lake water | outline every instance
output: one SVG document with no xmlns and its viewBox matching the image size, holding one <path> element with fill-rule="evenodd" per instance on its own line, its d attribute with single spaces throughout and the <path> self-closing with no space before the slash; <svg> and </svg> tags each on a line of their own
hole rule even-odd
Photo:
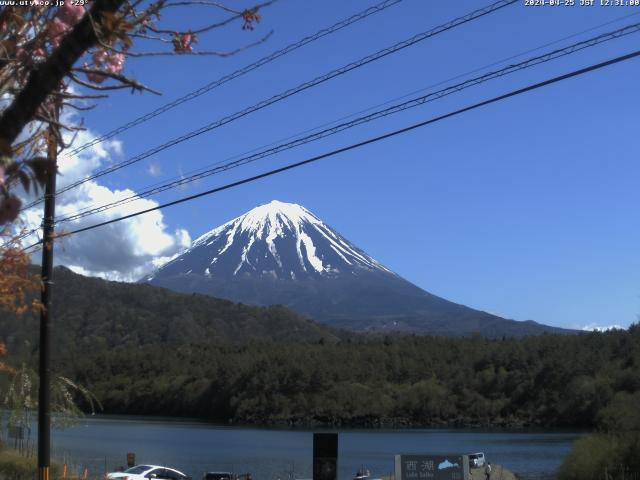
<svg viewBox="0 0 640 480">
<path fill-rule="evenodd" d="M 222 426 L 190 421 L 133 417 L 98 416 L 85 418 L 79 425 L 52 433 L 53 456 L 58 459 L 65 459 L 72 470 L 83 472 L 86 467 L 91 478 L 126 464 L 126 452 L 135 452 L 137 464 L 148 463 L 174 467 L 199 480 L 205 471 L 233 471 L 237 473 L 251 472 L 255 480 L 311 478 L 312 450 L 312 431 Z M 340 480 L 349 480 L 361 466 L 369 468 L 374 476 L 389 475 L 393 470 L 394 454 L 462 454 L 483 451 L 491 462 L 501 464 L 525 478 L 553 478 L 555 472 L 580 434 L 552 432 L 491 432 L 460 430 L 425 430 L 339 430 L 339 451 L 338 468 Z"/>
</svg>

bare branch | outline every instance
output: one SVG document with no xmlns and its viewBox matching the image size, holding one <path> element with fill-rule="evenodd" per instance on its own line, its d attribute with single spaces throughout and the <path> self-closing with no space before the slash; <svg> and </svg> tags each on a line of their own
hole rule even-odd
<svg viewBox="0 0 640 480">
<path fill-rule="evenodd" d="M 258 41 L 257 41 L 230 51 L 195 51 L 187 52 L 189 51 L 181 52 L 168 51 L 146 52 L 126 52 L 126 55 L 133 58 L 156 56 L 176 56 L 174 55 L 183 56 L 191 55 L 200 56 L 210 56 L 227 57 L 232 56 L 263 43 L 274 33 L 271 31 Z"/>
<path fill-rule="evenodd" d="M 53 126 L 57 127 L 57 129 L 62 129 L 70 131 L 85 130 L 87 128 L 77 126 L 73 126 L 67 125 L 53 119 L 53 118 L 40 114 L 36 114 L 35 119 L 39 120 Z"/>
<path fill-rule="evenodd" d="M 54 95 L 58 96 L 64 99 L 77 99 L 81 100 L 88 99 L 95 99 L 108 98 L 108 94 L 95 94 L 91 95 L 87 94 L 79 95 L 74 94 L 70 94 L 66 92 L 55 92 Z"/>
<path fill-rule="evenodd" d="M 233 9 L 219 3 L 205 0 L 187 0 L 185 1 L 173 2 L 165 4 L 165 7 L 191 6 L 193 5 L 208 6 L 215 7 L 221 9 L 230 13 L 238 14 L 242 14 L 242 11 L 240 10 Z"/>
<path fill-rule="evenodd" d="M 139 39 L 158 41 L 166 43 L 172 43 L 172 39 L 170 38 L 164 38 L 160 36 L 154 36 L 146 34 L 138 33 L 132 33 L 131 32 L 130 37 L 135 38 L 141 38 Z"/>
<path fill-rule="evenodd" d="M 81 106 L 68 102 L 63 102 L 63 106 L 72 108 L 79 111 L 89 111 L 97 107 L 97 104 L 92 104 L 85 106 Z"/>
<path fill-rule="evenodd" d="M 257 13 L 260 9 L 268 6 L 276 2 L 278 0 L 270 0 L 259 4 L 258 4 L 251 8 L 245 10 L 238 15 L 233 17 L 227 21 L 220 22 L 219 24 L 213 24 L 198 30 L 193 30 L 193 33 L 200 34 L 225 25 L 236 19 L 244 19 L 244 13 L 248 11 L 250 12 Z"/>
<path fill-rule="evenodd" d="M 99 91 L 118 90 L 128 88 L 132 88 L 133 90 L 148 91 L 157 95 L 161 95 L 161 93 L 146 86 L 136 81 L 119 74 L 113 74 L 96 69 L 82 68 L 76 68 L 75 71 L 79 71 L 83 73 L 97 73 L 112 78 L 121 82 L 121 85 L 107 85 L 109 86 L 98 85 L 88 82 L 83 81 L 70 71 L 69 75 L 73 81 L 83 86 Z"/>
<path fill-rule="evenodd" d="M 258 4 L 251 8 L 244 10 L 238 14 L 231 16 L 224 20 L 220 22 L 214 23 L 207 26 L 199 29 L 191 30 L 190 29 L 191 33 L 199 34 L 207 32 L 211 30 L 225 26 L 234 21 L 244 18 L 244 12 L 248 11 L 252 12 L 256 12 L 263 8 L 272 4 L 278 0 L 269 0 L 269 1 Z M 151 26 L 147 28 L 157 34 L 172 34 L 176 31 L 165 29 L 159 29 Z"/>
<path fill-rule="evenodd" d="M 83 122 L 80 126 L 81 128 L 76 129 L 76 130 L 73 135 L 69 142 L 66 142 L 62 141 L 58 146 L 58 153 L 60 153 L 64 150 L 71 147 L 75 142 L 81 130 L 85 130 L 87 129 L 83 127 L 84 123 Z"/>
<path fill-rule="evenodd" d="M 87 74 L 95 74 L 102 75 L 106 77 L 111 78 L 134 89 L 142 91 L 148 91 L 157 95 L 161 95 L 161 93 L 144 85 L 137 81 L 119 73 L 115 73 L 106 71 L 100 69 L 84 67 L 77 67 L 72 70 L 75 71 Z"/>
</svg>

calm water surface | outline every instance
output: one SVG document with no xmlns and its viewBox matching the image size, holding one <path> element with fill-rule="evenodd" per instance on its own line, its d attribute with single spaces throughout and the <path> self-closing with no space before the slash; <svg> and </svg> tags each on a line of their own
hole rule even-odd
<svg viewBox="0 0 640 480">
<path fill-rule="evenodd" d="M 232 426 L 220 426 L 192 421 L 130 417 L 98 416 L 85 419 L 80 425 L 52 433 L 53 455 L 59 459 L 66 459 L 73 469 L 83 470 L 87 467 L 91 476 L 114 470 L 116 466 L 126 465 L 126 452 L 136 452 L 136 462 L 172 466 L 199 480 L 205 471 L 233 471 L 237 473 L 251 472 L 255 480 L 310 478 L 312 458 L 312 431 L 251 428 Z M 552 477 L 580 434 L 551 432 L 492 432 L 453 430 L 343 430 L 339 432 L 339 480 L 350 480 L 361 465 L 369 468 L 374 476 L 387 475 L 393 471 L 394 454 L 456 453 L 460 454 L 483 451 L 491 462 L 499 463 L 526 478 Z"/>
</svg>

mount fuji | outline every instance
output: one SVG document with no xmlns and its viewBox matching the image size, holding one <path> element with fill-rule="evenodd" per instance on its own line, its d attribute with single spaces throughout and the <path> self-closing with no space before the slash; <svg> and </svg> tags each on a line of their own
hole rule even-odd
<svg viewBox="0 0 640 480">
<path fill-rule="evenodd" d="M 516 336 L 565 331 L 531 321 L 521 322 L 506 319 L 445 300 L 425 291 L 394 273 L 346 239 L 301 205 L 273 201 L 256 208 L 206 233 L 194 241 L 190 248 L 140 281 L 181 292 L 202 293 L 243 303 L 259 305 L 282 304 L 313 319 L 332 326 L 359 331 L 396 331 L 440 335 L 466 335 L 477 333 L 487 336 Z"/>
</svg>

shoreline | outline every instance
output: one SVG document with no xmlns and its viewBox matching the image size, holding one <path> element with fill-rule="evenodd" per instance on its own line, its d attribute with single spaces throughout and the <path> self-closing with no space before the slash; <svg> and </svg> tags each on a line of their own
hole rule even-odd
<svg viewBox="0 0 640 480">
<path fill-rule="evenodd" d="M 575 427 L 558 427 L 520 423 L 519 424 L 457 423 L 444 423 L 420 424 L 408 422 L 372 422 L 334 423 L 312 422 L 240 421 L 236 422 L 232 421 L 223 422 L 197 417 L 188 417 L 157 415 L 147 415 L 116 413 L 101 413 L 93 415 L 86 414 L 78 419 L 79 425 L 86 421 L 118 421 L 135 423 L 142 422 L 158 424 L 163 423 L 180 424 L 228 429 L 303 431 L 329 430 L 375 432 L 411 431 L 466 432 L 475 433 L 479 432 L 496 433 L 542 433 L 576 435 L 592 434 L 594 430 Z"/>
</svg>

